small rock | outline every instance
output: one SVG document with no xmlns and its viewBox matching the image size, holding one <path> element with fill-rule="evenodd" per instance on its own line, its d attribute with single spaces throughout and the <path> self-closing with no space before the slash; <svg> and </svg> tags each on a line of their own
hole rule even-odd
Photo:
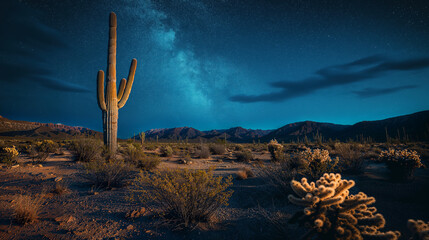
<svg viewBox="0 0 429 240">
<path fill-rule="evenodd" d="M 138 210 L 134 210 L 127 213 L 126 213 L 125 217 L 128 218 L 137 218 L 143 216 L 146 211 L 147 210 L 143 207 L 142 207 Z"/>
<path fill-rule="evenodd" d="M 63 215 L 63 216 L 55 218 L 55 221 L 61 223 L 59 224 L 64 223 L 68 223 L 73 222 L 77 219 L 71 215 Z"/>
<path fill-rule="evenodd" d="M 126 229 L 129 230 L 129 231 L 134 229 L 134 226 L 132 225 L 128 225 Z"/>
<path fill-rule="evenodd" d="M 36 165 L 39 167 L 43 167 L 43 165 L 41 164 Z"/>
<path fill-rule="evenodd" d="M 18 164 L 11 166 L 11 168 L 15 168 L 19 167 L 19 164 Z"/>
<path fill-rule="evenodd" d="M 53 180 L 56 182 L 58 182 L 62 180 L 62 177 L 57 177 Z"/>
</svg>

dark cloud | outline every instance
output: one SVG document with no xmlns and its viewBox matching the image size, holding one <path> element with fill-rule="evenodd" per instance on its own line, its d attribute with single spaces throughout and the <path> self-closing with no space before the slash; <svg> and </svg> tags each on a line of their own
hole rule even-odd
<svg viewBox="0 0 429 240">
<path fill-rule="evenodd" d="M 40 85 L 49 89 L 72 92 L 88 92 L 89 90 L 82 86 L 64 81 L 53 77 L 52 66 L 40 57 L 48 54 L 47 53 L 64 49 L 67 45 L 59 32 L 43 23 L 36 17 L 37 13 L 21 4 L 14 1 L 6 1 L 0 10 L 2 21 L 0 21 L 0 27 L 5 34 L 0 41 L 0 74 L 5 77 L 0 79 L 0 82 L 7 82 L 13 84 L 19 84 L 23 82 L 29 82 Z"/>
<path fill-rule="evenodd" d="M 385 75 L 392 71 L 406 71 L 423 69 L 429 67 L 429 58 L 425 58 L 402 60 L 394 60 L 378 55 L 377 55 L 364 58 L 345 64 L 326 67 L 315 72 L 316 76 L 299 81 L 289 82 L 291 81 L 282 81 L 270 83 L 272 87 L 283 89 L 281 91 L 258 95 L 238 95 L 230 97 L 230 101 L 245 103 L 260 102 L 277 102 L 309 94 L 317 90 L 332 87 L 344 85 L 362 81 L 372 78 L 380 77 Z M 399 91 L 400 89 L 391 91 Z"/>
<path fill-rule="evenodd" d="M 367 88 L 360 90 L 354 91 L 352 92 L 362 98 L 374 97 L 377 96 L 392 93 L 408 89 L 416 88 L 418 86 L 414 85 L 406 85 L 402 86 L 395 87 L 389 88 Z"/>
</svg>

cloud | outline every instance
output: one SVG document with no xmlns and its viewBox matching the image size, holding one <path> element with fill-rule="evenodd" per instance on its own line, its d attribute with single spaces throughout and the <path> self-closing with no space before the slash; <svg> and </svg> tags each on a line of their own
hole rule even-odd
<svg viewBox="0 0 429 240">
<path fill-rule="evenodd" d="M 394 60 L 380 55 L 376 55 L 363 58 L 349 63 L 322 68 L 315 72 L 315 76 L 304 79 L 300 81 L 282 81 L 269 83 L 272 87 L 282 89 L 280 91 L 257 95 L 237 95 L 230 97 L 230 101 L 245 103 L 260 102 L 278 102 L 297 97 L 309 94 L 313 92 L 321 89 L 344 85 L 362 81 L 369 79 L 383 76 L 392 71 L 406 71 L 423 69 L 429 67 L 429 58 L 421 58 L 402 60 Z"/>
<path fill-rule="evenodd" d="M 414 85 L 403 85 L 405 86 L 401 86 L 389 88 L 367 88 L 360 90 L 354 91 L 352 92 L 362 98 L 365 98 L 378 96 L 387 94 L 397 92 L 408 89 L 416 88 L 418 86 Z"/>
<path fill-rule="evenodd" d="M 22 84 L 22 82 L 37 84 L 49 89 L 70 92 L 90 92 L 87 88 L 77 84 L 64 81 L 56 78 L 52 70 L 53 66 L 47 62 L 49 58 L 43 56 L 49 56 L 50 52 L 57 51 L 67 47 L 66 41 L 56 29 L 50 27 L 43 23 L 36 17 L 37 13 L 21 4 L 14 1 L 6 1 L 3 8 L 0 11 L 3 19 L 0 23 L 0 27 L 7 37 L 3 37 L 0 41 L 0 74 L 5 77 L 0 78 L 0 82 L 7 82 L 13 84 Z"/>
</svg>

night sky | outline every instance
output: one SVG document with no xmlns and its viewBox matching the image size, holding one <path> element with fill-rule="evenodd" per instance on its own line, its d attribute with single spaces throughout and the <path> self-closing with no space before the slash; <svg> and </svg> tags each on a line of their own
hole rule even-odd
<svg viewBox="0 0 429 240">
<path fill-rule="evenodd" d="M 107 70 L 108 21 L 110 11 L 116 12 L 118 21 L 117 79 L 126 78 L 132 58 L 136 58 L 138 62 L 134 84 L 128 102 L 119 112 L 119 137 L 127 138 L 138 132 L 154 128 L 189 126 L 202 130 L 228 128 L 238 126 L 247 128 L 274 129 L 292 122 L 308 120 L 346 124 L 352 124 L 362 120 L 376 120 L 429 109 L 429 1 L 354 0 L 320 1 L 298 0 L 271 1 L 187 0 L 152 1 L 148 0 L 89 1 L 67 0 L 19 0 L 13 1 L 1 1 L 0 75 L 0 115 L 17 120 L 60 123 L 102 130 L 101 111 L 98 107 L 96 97 L 96 78 L 98 70 Z"/>
</svg>

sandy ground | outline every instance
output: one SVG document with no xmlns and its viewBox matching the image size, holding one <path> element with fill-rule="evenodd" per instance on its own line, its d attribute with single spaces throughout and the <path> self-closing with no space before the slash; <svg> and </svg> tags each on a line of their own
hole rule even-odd
<svg viewBox="0 0 429 240">
<path fill-rule="evenodd" d="M 150 214 L 136 219 L 125 218 L 126 213 L 141 207 L 139 203 L 127 200 L 130 191 L 127 187 L 106 191 L 99 189 L 93 189 L 83 176 L 84 172 L 82 165 L 73 161 L 70 153 L 66 151 L 65 155 L 52 155 L 42 166 L 27 164 L 30 160 L 21 156 L 19 167 L 11 168 L 3 167 L 0 171 L 0 239 L 264 239 L 283 238 L 261 214 L 261 207 L 270 213 L 280 211 L 290 215 L 300 209 L 292 205 L 261 177 L 256 177 L 245 180 L 235 180 L 232 188 L 234 192 L 228 207 L 221 209 L 218 215 L 219 224 L 207 230 L 196 230 L 188 233 L 172 231 L 158 224 Z M 394 183 L 388 180 L 386 169 L 383 164 L 370 163 L 367 167 L 365 173 L 360 175 L 343 175 L 344 178 L 357 180 L 353 191 L 362 191 L 378 200 L 375 205 L 387 220 L 387 230 L 398 230 L 407 233 L 406 222 L 409 217 L 429 221 L 429 169 L 420 169 L 415 172 L 416 179 L 409 183 Z M 236 173 L 240 169 L 246 166 L 252 168 L 252 164 L 235 162 L 233 155 L 213 156 L 209 159 L 193 159 L 193 165 L 178 164 L 178 157 L 163 158 L 159 169 L 183 168 L 200 169 L 216 168 L 215 172 L 225 176 Z M 12 221 L 10 205 L 17 194 L 34 194 L 45 193 L 46 197 L 40 213 L 40 219 L 35 223 L 22 226 Z M 59 176 L 68 187 L 69 192 L 59 195 L 51 192 Z M 254 153 L 257 159 L 268 162 L 269 156 L 268 152 Z M 292 229 L 291 236 L 301 234 L 300 230 Z"/>
</svg>

